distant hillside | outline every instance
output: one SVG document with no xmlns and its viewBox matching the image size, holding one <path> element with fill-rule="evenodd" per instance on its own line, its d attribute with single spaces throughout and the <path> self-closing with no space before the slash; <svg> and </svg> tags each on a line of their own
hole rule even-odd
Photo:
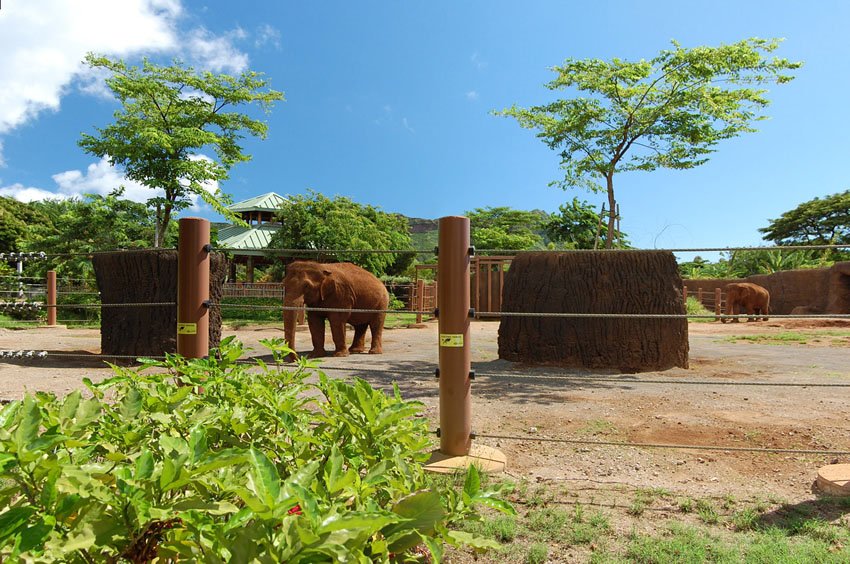
<svg viewBox="0 0 850 564">
<path fill-rule="evenodd" d="M 407 217 L 407 219 L 410 225 L 410 231 L 412 234 L 425 233 L 438 230 L 438 220 Z"/>
</svg>

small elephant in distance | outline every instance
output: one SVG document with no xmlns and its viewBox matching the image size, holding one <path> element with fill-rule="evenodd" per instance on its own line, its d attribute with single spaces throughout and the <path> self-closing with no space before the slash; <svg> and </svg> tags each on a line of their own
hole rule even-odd
<svg viewBox="0 0 850 564">
<path fill-rule="evenodd" d="M 387 289 L 379 279 L 364 269 L 351 263 L 336 263 L 328 264 L 309 261 L 297 261 L 287 265 L 284 283 L 284 305 L 293 308 L 303 303 L 309 308 L 372 310 L 380 311 L 360 312 L 343 311 L 339 312 L 307 311 L 307 319 L 314 349 L 307 355 L 312 358 L 325 356 L 324 344 L 325 338 L 325 319 L 329 321 L 335 349 L 333 356 L 347 356 L 351 353 L 365 352 L 365 334 L 367 329 L 371 330 L 370 354 L 382 354 L 382 332 L 389 301 Z M 285 338 L 290 348 L 295 349 L 296 310 L 288 309 L 283 312 Z M 350 348 L 346 347 L 346 323 L 354 326 L 354 337 Z"/>
<path fill-rule="evenodd" d="M 760 321 L 760 315 L 764 321 L 768 321 L 770 295 L 767 289 L 759 285 L 752 283 L 730 283 L 725 286 L 726 298 L 726 315 L 736 315 L 745 314 L 755 316 L 748 319 L 748 322 L 753 321 Z M 732 318 L 731 322 L 738 322 L 739 318 Z M 721 321 L 725 323 L 727 319 L 721 317 Z"/>
</svg>

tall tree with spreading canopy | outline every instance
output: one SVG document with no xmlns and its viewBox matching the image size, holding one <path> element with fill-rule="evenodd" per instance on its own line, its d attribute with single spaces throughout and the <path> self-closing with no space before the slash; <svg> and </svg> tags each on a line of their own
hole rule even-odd
<svg viewBox="0 0 850 564">
<path fill-rule="evenodd" d="M 655 170 L 659 168 L 688 169 L 704 164 L 719 141 L 755 130 L 753 122 L 766 118 L 759 112 L 769 104 L 762 86 L 771 83 L 782 84 L 794 79 L 788 72 L 799 68 L 802 63 L 767 55 L 778 48 L 780 40 L 750 38 L 727 46 L 684 48 L 674 40 L 672 49 L 661 51 L 654 59 L 631 62 L 614 58 L 610 62 L 597 59 L 567 59 L 564 64 L 553 68 L 558 76 L 545 86 L 554 92 L 568 89 L 587 94 L 527 108 L 513 106 L 495 114 L 515 118 L 522 127 L 537 130 L 537 136 L 552 149 L 559 151 L 564 178 L 551 184 L 564 188 L 582 187 L 595 191 L 607 191 L 609 215 L 607 233 L 614 234 L 617 205 L 614 189 L 614 175 L 619 172 Z M 606 248 L 611 248 L 614 237 L 607 237 Z"/>
<path fill-rule="evenodd" d="M 109 159 L 110 163 L 122 167 L 127 177 L 161 193 L 146 202 L 156 211 L 155 247 L 161 244 L 173 212 L 189 207 L 192 195 L 198 196 L 217 212 L 236 222 L 241 221 L 225 208 L 230 199 L 219 189 L 209 192 L 207 186 L 228 179 L 228 172 L 236 163 L 248 161 L 251 157 L 243 152 L 240 141 L 247 135 L 265 139 L 269 127 L 265 122 L 236 111 L 226 111 L 232 107 L 255 104 L 268 112 L 275 101 L 284 99 L 282 93 L 269 89 L 268 82 L 259 72 L 247 71 L 237 77 L 209 72 L 199 72 L 176 63 L 170 66 L 159 66 L 145 60 L 141 67 L 129 66 L 122 61 L 89 54 L 84 59 L 90 67 L 111 73 L 105 83 L 122 105 L 115 113 L 115 122 L 103 129 L 97 128 L 97 135 L 83 134 L 79 144 L 88 153 Z M 202 153 L 206 150 L 215 151 L 217 161 Z"/>
<path fill-rule="evenodd" d="M 405 217 L 385 212 L 370 205 L 363 205 L 341 195 L 330 198 L 320 193 L 311 191 L 305 195 L 288 196 L 286 202 L 281 205 L 278 214 L 282 227 L 270 238 L 269 249 L 281 249 L 325 250 L 333 252 L 298 255 L 302 258 L 310 259 L 348 261 L 365 268 L 377 276 L 402 274 L 413 261 L 416 255 L 412 248 L 408 222 Z M 398 253 L 382 252 L 392 250 L 411 251 Z M 281 276 L 280 269 L 276 269 L 275 276 Z M 357 252 L 364 250 L 377 252 Z"/>
<path fill-rule="evenodd" d="M 759 229 L 765 239 L 779 245 L 825 245 L 850 243 L 850 190 L 807 201 L 784 213 L 777 219 L 769 220 L 769 226 Z"/>
</svg>

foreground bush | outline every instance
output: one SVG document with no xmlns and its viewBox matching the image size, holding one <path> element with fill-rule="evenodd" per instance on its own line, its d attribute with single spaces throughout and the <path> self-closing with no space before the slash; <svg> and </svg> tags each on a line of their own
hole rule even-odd
<svg viewBox="0 0 850 564">
<path fill-rule="evenodd" d="M 261 362 L 241 364 L 242 346 L 229 339 L 223 342 L 219 359 L 187 360 L 174 356 L 162 363 L 150 361 L 140 370 L 115 367 L 116 376 L 97 385 L 86 379 L 91 399 L 76 391 L 63 398 L 41 392 L 9 404 L 0 413 L 0 558 L 37 562 L 172 561 L 236 562 L 409 561 L 428 553 L 439 562 L 444 543 L 485 548 L 488 542 L 449 528 L 458 521 L 477 517 L 475 507 L 479 502 L 509 513 L 514 510 L 491 491 L 481 490 L 476 469 L 469 470 L 462 492 L 432 488 L 420 465 L 428 456 L 429 439 L 419 403 L 387 395 L 359 379 L 349 383 L 320 376 L 316 385 L 307 382 L 311 366 L 305 363 L 287 372 Z M 289 352 L 278 340 L 265 341 L 276 362 Z"/>
</svg>

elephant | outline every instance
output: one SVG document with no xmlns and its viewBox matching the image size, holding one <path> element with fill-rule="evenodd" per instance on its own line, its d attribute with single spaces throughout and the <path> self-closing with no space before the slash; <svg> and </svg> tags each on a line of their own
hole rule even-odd
<svg viewBox="0 0 850 564">
<path fill-rule="evenodd" d="M 768 320 L 770 296 L 767 289 L 759 285 L 752 283 L 730 283 L 725 286 L 726 298 L 726 315 L 738 315 L 744 313 L 750 315 L 763 316 L 764 321 Z M 750 321 L 759 321 L 760 317 L 754 317 L 747 320 Z M 738 322 L 739 318 L 732 318 L 731 322 Z M 725 323 L 726 319 L 720 319 Z"/>
<path fill-rule="evenodd" d="M 284 306 L 294 307 L 304 303 L 307 307 L 381 310 L 370 312 L 337 312 L 307 311 L 308 325 L 314 349 L 307 356 L 313 358 L 325 356 L 325 319 L 329 320 L 335 349 L 333 356 L 339 357 L 365 351 L 365 334 L 367 329 L 371 330 L 370 354 L 381 354 L 383 325 L 389 301 L 387 289 L 379 279 L 366 270 L 352 263 L 320 263 L 309 261 L 295 261 L 287 266 L 284 282 Z M 296 310 L 287 310 L 283 314 L 285 339 L 291 349 L 295 350 Z M 354 327 L 354 337 L 350 348 L 346 348 L 346 322 Z"/>
</svg>

